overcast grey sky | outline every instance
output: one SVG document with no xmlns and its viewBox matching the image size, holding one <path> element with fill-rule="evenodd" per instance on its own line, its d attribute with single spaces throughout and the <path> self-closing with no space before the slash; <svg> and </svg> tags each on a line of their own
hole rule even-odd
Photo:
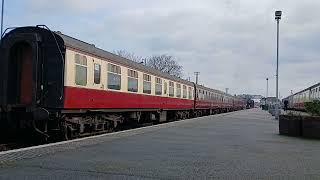
<svg viewBox="0 0 320 180">
<path fill-rule="evenodd" d="M 295 92 L 319 82 L 320 72 L 319 50 L 320 24 L 320 1 L 314 0 L 203 0 L 196 1 L 186 0 L 163 0 L 159 1 L 141 0 L 24 0 L 6 0 L 5 27 L 45 24 L 54 30 L 58 30 L 66 34 L 88 42 L 108 51 L 121 50 L 126 50 L 141 56 L 148 56 L 165 53 L 175 56 L 184 68 L 184 76 L 194 78 L 193 71 L 201 71 L 200 83 L 212 88 L 223 90 L 228 87 L 230 93 L 238 94 L 243 93 L 266 94 L 266 77 L 269 77 L 269 95 L 275 96 L 276 42 L 276 23 L 274 19 L 274 10 L 283 10 L 283 16 L 280 26 L 280 69 L 279 82 L 281 97 L 289 95 L 291 90 Z"/>
</svg>

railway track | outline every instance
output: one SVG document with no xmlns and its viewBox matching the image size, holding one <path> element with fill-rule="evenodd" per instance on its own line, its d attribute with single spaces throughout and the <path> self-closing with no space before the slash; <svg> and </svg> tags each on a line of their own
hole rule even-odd
<svg viewBox="0 0 320 180">
<path fill-rule="evenodd" d="M 48 144 L 58 142 L 64 141 L 61 139 L 59 140 L 52 141 L 46 142 L 39 142 L 35 141 L 31 142 L 23 142 L 20 140 L 18 140 L 22 142 L 16 142 L 0 143 L 0 152 L 5 151 L 7 151 L 21 148 L 32 147 L 32 146 Z M 128 125 L 124 126 L 119 129 L 112 131 L 106 131 L 90 133 L 84 134 L 78 137 L 74 138 L 75 139 L 92 136 L 104 134 L 116 132 L 121 131 L 143 127 L 155 125 L 156 124 L 146 123 L 144 124 L 137 124 L 129 126 Z"/>
</svg>

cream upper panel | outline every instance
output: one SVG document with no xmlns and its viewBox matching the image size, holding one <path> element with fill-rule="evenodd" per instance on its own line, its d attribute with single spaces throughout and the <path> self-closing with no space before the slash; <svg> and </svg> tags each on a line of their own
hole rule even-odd
<svg viewBox="0 0 320 180">
<path fill-rule="evenodd" d="M 311 95 L 310 95 L 312 99 L 319 99 L 320 95 L 320 87 L 319 86 L 314 88 L 311 90 Z"/>
<path fill-rule="evenodd" d="M 76 52 L 67 49 L 66 52 L 65 70 L 64 83 L 65 86 L 78 87 L 84 87 L 92 89 L 105 89 L 106 87 L 106 79 L 107 81 L 105 68 L 107 63 L 106 62 L 96 58 L 86 55 L 85 54 L 86 60 L 87 81 L 85 86 L 81 85 L 77 85 L 75 82 L 76 74 L 75 54 L 79 54 L 81 57 L 85 55 L 78 53 L 74 53 Z M 100 83 L 96 84 L 95 82 L 94 84 L 94 64 L 100 65 Z"/>
<path fill-rule="evenodd" d="M 71 87 L 76 87 L 92 89 L 101 90 L 116 91 L 121 92 L 142 94 L 149 95 L 155 95 L 155 77 L 161 78 L 162 82 L 162 94 L 161 96 L 165 97 L 169 97 L 169 81 L 174 82 L 174 97 L 170 98 L 176 98 L 176 86 L 177 82 L 167 79 L 149 74 L 145 73 L 151 76 L 151 94 L 147 94 L 143 93 L 143 82 L 144 84 L 143 76 L 144 72 L 139 71 L 104 60 L 102 60 L 87 54 L 80 53 L 70 49 L 66 49 L 66 53 L 65 70 L 64 85 Z M 87 60 L 86 70 L 87 72 L 87 81 L 86 85 L 77 85 L 75 82 L 76 74 L 76 70 L 75 55 L 78 54 L 81 56 L 85 56 Z M 121 89 L 119 90 L 108 89 L 108 64 L 118 65 L 121 69 Z M 128 69 L 138 72 L 138 92 L 128 92 Z M 94 72 L 95 64 L 100 65 L 100 83 L 94 83 Z M 194 93 L 193 95 L 194 88 L 191 86 L 186 85 L 187 89 L 187 98 L 183 98 L 183 83 L 178 83 L 181 84 L 181 99 L 188 99 L 189 93 L 193 94 L 191 96 L 193 99 Z M 165 83 L 167 83 L 167 92 L 165 95 Z M 191 88 L 191 92 L 188 91 L 189 87 Z"/>
</svg>

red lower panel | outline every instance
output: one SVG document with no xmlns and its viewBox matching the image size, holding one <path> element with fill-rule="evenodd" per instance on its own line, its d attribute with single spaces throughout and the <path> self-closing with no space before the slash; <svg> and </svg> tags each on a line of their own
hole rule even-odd
<svg viewBox="0 0 320 180">
<path fill-rule="evenodd" d="M 197 99 L 196 108 L 202 109 L 200 108 L 215 107 L 222 107 L 220 103 L 217 103 L 212 101 L 198 100 Z"/>
<path fill-rule="evenodd" d="M 151 108 L 174 109 L 189 109 L 193 108 L 193 100 L 163 97 L 147 95 L 136 94 L 102 90 L 96 90 L 81 88 L 69 87 L 65 87 L 64 96 L 64 107 L 71 109 L 84 108 L 82 109 L 89 108 L 135 108 Z"/>
<path fill-rule="evenodd" d="M 212 101 L 208 100 L 210 101 L 202 100 L 197 100 L 196 104 L 196 108 L 200 108 L 198 109 L 205 108 L 230 108 L 234 106 L 237 107 L 244 107 L 244 105 L 242 104 L 237 104 L 221 102 Z"/>
<path fill-rule="evenodd" d="M 303 110 L 304 110 L 305 106 L 304 108 L 304 103 L 303 102 L 301 103 L 294 103 L 293 107 L 296 109 Z"/>
</svg>

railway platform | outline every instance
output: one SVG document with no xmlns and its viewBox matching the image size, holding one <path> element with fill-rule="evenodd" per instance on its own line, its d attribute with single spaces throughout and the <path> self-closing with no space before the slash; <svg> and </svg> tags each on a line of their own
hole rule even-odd
<svg viewBox="0 0 320 180">
<path fill-rule="evenodd" d="M 180 121 L 148 127 L 69 141 L 0 153 L 0 179 L 216 179 L 320 179 L 320 158 L 319 153 L 320 141 L 282 136 L 278 135 L 278 122 L 268 113 L 259 109 L 250 109 L 241 111 Z"/>
</svg>

